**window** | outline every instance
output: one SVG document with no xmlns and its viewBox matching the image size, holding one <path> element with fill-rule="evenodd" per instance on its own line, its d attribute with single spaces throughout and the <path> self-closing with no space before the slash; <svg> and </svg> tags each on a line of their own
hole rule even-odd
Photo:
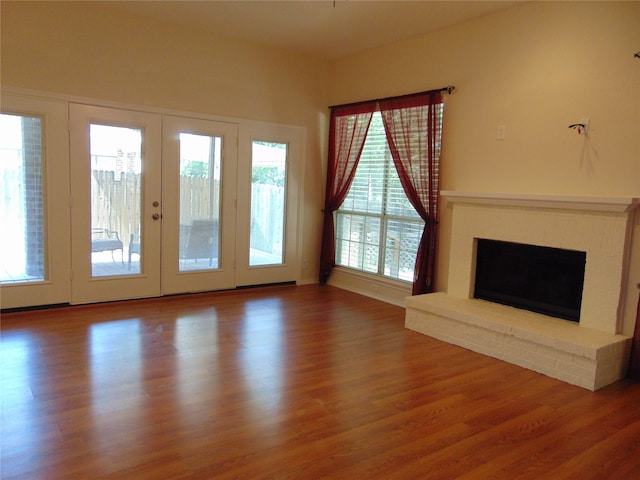
<svg viewBox="0 0 640 480">
<path fill-rule="evenodd" d="M 0 220 L 5 232 L 0 242 L 0 282 L 5 283 L 38 282 L 45 280 L 45 236 L 44 225 L 42 120 L 37 117 L 4 114 L 0 114 L 0 182 L 0 189 L 3 193 L 0 205 Z"/>
<path fill-rule="evenodd" d="M 326 283 L 334 267 L 338 265 L 401 280 L 412 280 L 412 295 L 435 292 L 435 261 L 437 250 L 440 147 L 442 138 L 443 103 L 442 92 L 450 92 L 454 87 L 446 87 L 441 89 L 395 97 L 341 105 L 331 107 L 326 192 L 323 213 L 323 229 L 319 279 L 321 283 Z"/>
<path fill-rule="evenodd" d="M 282 264 L 284 260 L 284 243 L 286 184 L 287 144 L 283 143 L 258 141 L 254 140 L 252 144 L 252 176 L 251 199 L 250 250 L 249 266 L 257 266 Z"/>
<path fill-rule="evenodd" d="M 416 255 L 424 223 L 409 201 L 399 180 L 388 145 L 380 112 L 374 112 L 354 179 L 344 203 L 336 213 L 336 264 L 370 273 L 405 281 L 413 281 Z"/>
</svg>

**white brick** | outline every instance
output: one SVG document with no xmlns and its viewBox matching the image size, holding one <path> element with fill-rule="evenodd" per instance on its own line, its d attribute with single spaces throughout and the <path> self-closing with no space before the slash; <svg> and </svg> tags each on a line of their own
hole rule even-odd
<svg viewBox="0 0 640 480">
<path fill-rule="evenodd" d="M 623 376 L 625 360 L 628 356 L 630 338 L 618 335 L 613 335 L 580 327 L 575 324 L 527 312 L 519 314 L 512 308 L 481 301 L 457 298 L 441 293 L 407 298 L 406 327 L 441 340 L 536 371 L 591 390 L 607 385 Z M 549 322 L 545 333 L 541 322 Z"/>
</svg>

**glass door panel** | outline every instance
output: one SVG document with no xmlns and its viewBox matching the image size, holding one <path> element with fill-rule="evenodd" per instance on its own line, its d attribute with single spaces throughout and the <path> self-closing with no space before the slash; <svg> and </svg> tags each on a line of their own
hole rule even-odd
<svg viewBox="0 0 640 480">
<path fill-rule="evenodd" d="M 180 206 L 179 267 L 179 272 L 198 270 L 214 270 L 219 268 L 220 242 L 220 186 L 222 137 L 184 133 L 179 133 L 180 163 L 179 202 Z"/>
<path fill-rule="evenodd" d="M 90 170 L 91 196 L 91 261 L 93 277 L 135 275 L 141 273 L 140 250 L 141 200 L 142 141 L 143 135 L 142 129 L 98 124 L 90 124 Z"/>
<path fill-rule="evenodd" d="M 287 143 L 272 143 L 253 140 L 252 145 L 252 157 L 251 210 L 249 266 L 276 265 L 283 264 L 286 184 Z"/>
<path fill-rule="evenodd" d="M 70 302 L 70 242 L 68 233 L 70 224 L 69 203 L 68 127 L 66 103 L 12 94 L 3 94 L 0 118 L 0 225 L 4 231 L 0 238 L 0 279 L 2 308 L 14 308 Z"/>
<path fill-rule="evenodd" d="M 170 116 L 164 116 L 163 121 L 163 182 L 162 291 L 166 294 L 228 289 L 235 287 L 235 210 L 238 125 L 199 119 Z"/>
</svg>

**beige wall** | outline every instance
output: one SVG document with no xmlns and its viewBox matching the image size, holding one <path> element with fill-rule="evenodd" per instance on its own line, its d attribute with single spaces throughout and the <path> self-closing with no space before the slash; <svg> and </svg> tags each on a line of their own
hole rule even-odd
<svg viewBox="0 0 640 480">
<path fill-rule="evenodd" d="M 88 2 L 1 2 L 2 19 L 2 85 L 138 105 L 303 126 L 307 128 L 306 174 L 303 186 L 304 201 L 301 256 L 309 265 L 301 271 L 302 282 L 317 282 L 320 228 L 322 157 L 326 142 L 327 85 L 328 63 L 322 61 L 242 42 L 122 14 L 107 7 Z"/>
<path fill-rule="evenodd" d="M 344 58 L 332 63 L 330 73 L 330 102 L 340 103 L 425 90 L 453 84 L 457 90 L 446 100 L 445 137 L 443 165 L 444 189 L 608 195 L 627 195 L 640 193 L 640 61 L 632 56 L 640 47 L 640 3 L 538 2 L 527 4 L 419 38 Z M 566 127 L 588 116 L 591 124 L 588 140 Z M 497 125 L 506 125 L 506 140 L 496 140 Z"/>
<path fill-rule="evenodd" d="M 340 59 L 330 65 L 329 103 L 338 104 L 427 90 L 452 84 L 457 88 L 446 100 L 442 173 L 442 188 L 448 190 L 618 196 L 640 196 L 640 61 L 632 57 L 640 48 L 640 2 L 532 2 L 431 34 Z M 439 263 L 438 288 L 446 291 L 451 214 L 446 206 L 443 210 Z M 567 127 L 585 117 L 591 118 L 588 138 L 580 135 Z M 640 280 L 640 271 L 632 271 L 628 291 L 637 298 L 637 291 L 630 285 Z M 496 140 L 498 125 L 506 126 L 505 140 Z M 633 255 L 636 260 L 640 255 L 637 227 Z M 627 312 L 625 332 L 632 330 L 631 312 Z"/>
</svg>

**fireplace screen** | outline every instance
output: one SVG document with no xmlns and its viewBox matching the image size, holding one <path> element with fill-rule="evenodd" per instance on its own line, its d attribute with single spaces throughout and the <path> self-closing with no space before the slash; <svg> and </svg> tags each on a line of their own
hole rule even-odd
<svg viewBox="0 0 640 480">
<path fill-rule="evenodd" d="M 474 297 L 520 308 L 576 322 L 580 320 L 580 315 L 586 258 L 586 252 L 483 239 L 477 239 L 476 272 Z"/>
</svg>

